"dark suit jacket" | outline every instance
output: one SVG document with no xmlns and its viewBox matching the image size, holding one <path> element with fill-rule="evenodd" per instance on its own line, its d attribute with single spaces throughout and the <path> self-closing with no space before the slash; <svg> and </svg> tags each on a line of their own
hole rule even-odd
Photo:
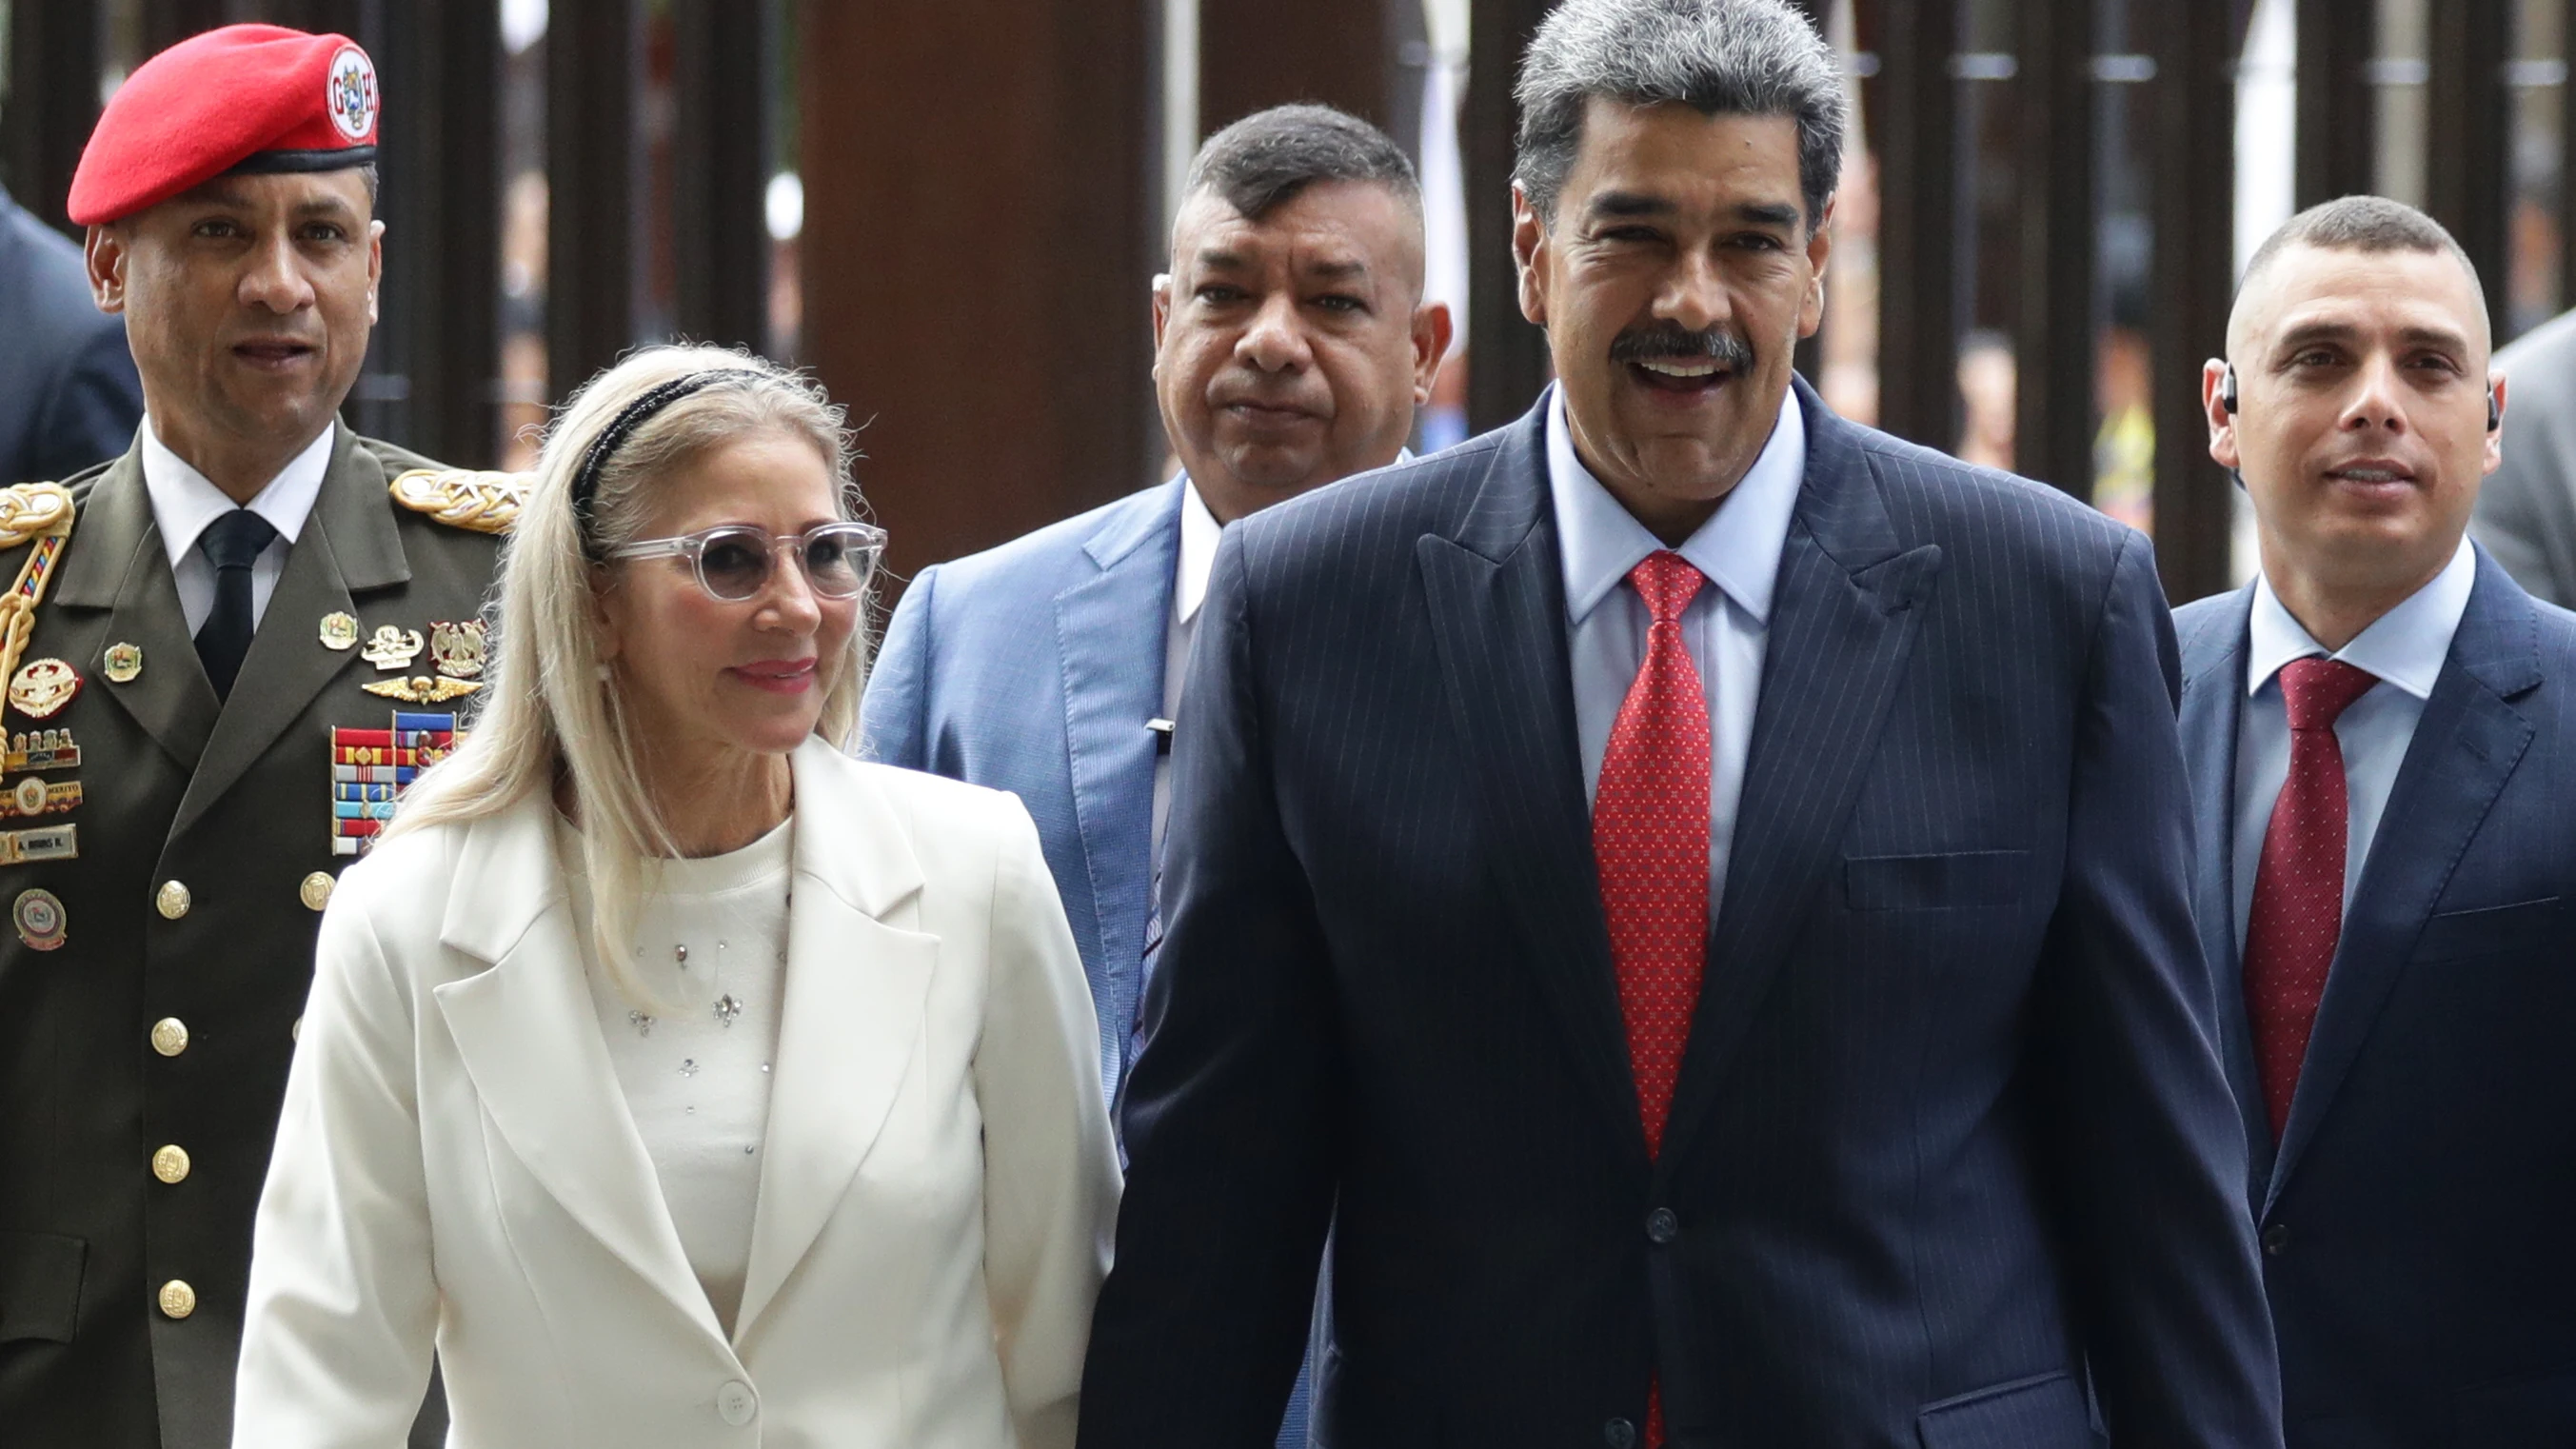
<svg viewBox="0 0 2576 1449">
<path fill-rule="evenodd" d="M 2194 782 L 2200 858 L 2194 897 L 2207 953 L 2218 969 L 2227 1058 L 2254 1148 L 2249 1181 L 2279 1341 L 2288 1443 L 2322 1449 L 2576 1445 L 2576 937 L 2566 901 L 2576 890 L 2576 615 L 2533 600 L 2482 552 L 2467 611 L 2400 769 L 2351 904 L 2279 1151 L 2274 1151 L 2249 1045 L 2232 888 L 2233 781 L 2252 589 L 2197 602 L 2178 613 L 2187 676 L 2182 727 Z"/>
<path fill-rule="evenodd" d="M 80 511 L 26 653 L 68 661 L 84 679 L 79 695 L 41 725 L 73 731 L 80 764 L 39 772 L 50 783 L 78 781 L 84 798 L 66 814 L 0 826 L 70 823 L 78 830 L 78 858 L 0 865 L 0 907 L 41 889 L 60 899 L 66 927 L 56 950 L 32 949 L 21 931 L 0 930 L 0 1443 L 94 1449 L 218 1449 L 227 1443 L 253 1221 L 310 974 L 323 890 L 305 883 L 349 863 L 332 852 L 331 726 L 390 727 L 394 710 L 456 711 L 471 701 L 409 705 L 362 691 L 363 684 L 434 671 L 429 654 L 394 674 L 321 642 L 319 620 L 335 611 L 355 614 L 363 637 L 382 624 L 428 633 L 431 621 L 475 618 L 493 575 L 499 539 L 442 525 L 392 503 L 388 479 L 427 461 L 341 428 L 320 493 L 279 579 L 230 697 L 219 704 L 191 642 L 135 451 L 72 484 Z M 141 672 L 124 683 L 107 678 L 102 657 L 116 643 L 140 646 Z M 175 1319 L 156 1306 L 163 1285 L 175 1279 L 194 1290 L 194 1311 Z M 189 1154 L 182 1181 L 156 1181 L 152 1158 L 166 1144 Z M 184 1048 L 165 1055 L 152 1030 L 164 1018 L 185 1024 Z M 174 918 L 155 906 L 167 881 L 185 885 L 190 903 Z M 0 580 L 15 579 L 24 548 L 0 552 Z M 3 723 L 13 737 L 37 725 L 12 708 Z"/>
<path fill-rule="evenodd" d="M 1673 1443 L 1686 1446 L 2075 1446 L 2093 1443 L 2092 1407 L 2124 1446 L 2276 1444 L 2275 1372 L 2241 1183 L 2245 1145 L 2215 1051 L 2214 994 L 2188 914 L 2188 797 L 2173 721 L 2173 642 L 2146 542 L 2062 496 L 1839 421 L 1802 384 L 1810 462 L 1783 557 L 1731 868 L 1661 1158 L 1647 1156 L 1618 1008 L 1577 751 L 1560 568 L 1537 414 L 1448 452 L 1316 492 L 1230 528 L 1196 640 L 1165 886 L 1170 929 L 1124 1118 L 1133 1163 L 1081 1400 L 1084 1449 L 1264 1445 L 1296 1366 L 1320 1247 L 1331 1224 L 1338 1355 L 1318 1373 L 1317 1436 L 1340 1447 L 1633 1445 L 1658 1374 Z"/>
<path fill-rule="evenodd" d="M 132 441 L 144 404 L 121 318 L 100 314 L 92 303 L 80 248 L 0 193 L 0 473 L 0 484 L 59 480 L 121 454 Z"/>
</svg>

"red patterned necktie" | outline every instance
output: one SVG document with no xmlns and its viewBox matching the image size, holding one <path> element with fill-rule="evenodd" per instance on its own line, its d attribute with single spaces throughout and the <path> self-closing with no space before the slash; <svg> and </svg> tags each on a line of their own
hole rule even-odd
<svg viewBox="0 0 2576 1449">
<path fill-rule="evenodd" d="M 2285 1126 L 2339 937 L 2345 898 L 2348 830 L 2347 779 L 2334 725 L 2344 710 L 2379 680 L 2343 661 L 2311 656 L 2284 665 L 2279 678 L 2291 734 L 2290 766 L 2268 823 L 2257 868 L 2243 955 L 2243 976 L 2258 1072 L 2276 1145 Z"/>
<path fill-rule="evenodd" d="M 1708 925 L 1711 738 L 1702 682 L 1685 646 L 1680 617 L 1705 583 L 1704 575 L 1676 553 L 1660 550 L 1639 563 L 1628 577 L 1652 617 L 1644 661 L 1619 711 L 1605 750 L 1595 796 L 1593 827 L 1596 862 L 1644 1132 L 1650 1153 L 1659 1152 L 1702 975 Z M 1658 1383 L 1651 1388 L 1645 1443 L 1651 1449 L 1665 1442 Z"/>
</svg>

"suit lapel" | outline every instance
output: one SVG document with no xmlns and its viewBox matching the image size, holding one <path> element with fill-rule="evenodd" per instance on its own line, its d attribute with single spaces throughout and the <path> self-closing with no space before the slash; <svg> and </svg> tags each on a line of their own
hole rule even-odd
<svg viewBox="0 0 2576 1449">
<path fill-rule="evenodd" d="M 1476 781 L 1480 852 L 1491 865 L 1501 902 L 1528 948 L 1521 953 L 1566 1031 L 1574 1065 L 1643 1156 L 1645 1149 L 1598 886 L 1573 704 L 1560 559 L 1547 493 L 1543 401 L 1507 432 L 1454 539 L 1425 534 L 1415 545 L 1457 741 Z"/>
<path fill-rule="evenodd" d="M 2285 1127 L 2266 1206 L 2276 1201 L 2348 1074 L 2462 855 L 2535 736 L 2531 723 L 2509 702 L 2540 683 L 2537 615 L 2531 601 L 2482 550 L 2471 596 L 2447 661 L 2417 724 L 2353 896 Z"/>
<path fill-rule="evenodd" d="M 2253 1057 L 2235 920 L 2234 851 L 2236 754 L 2245 700 L 2245 661 L 2253 587 L 2249 585 L 2230 595 L 2217 616 L 2184 645 L 2184 680 L 2179 723 L 2185 758 L 2191 765 L 2195 852 L 2192 899 L 2201 942 L 2218 998 L 2216 1004 L 2222 1029 L 2221 1052 L 2249 1145 L 2249 1197 L 2258 1197 L 2271 1172 L 2275 1150 Z"/>
<path fill-rule="evenodd" d="M 923 880 L 898 817 L 853 765 L 817 740 L 799 749 L 795 759 L 798 808 L 788 966 L 778 1061 L 736 1343 L 743 1342 L 818 1237 L 876 1140 L 912 1067 L 940 949 L 940 938 L 886 922 L 906 918 Z"/>
<path fill-rule="evenodd" d="M 354 651 L 335 651 L 320 645 L 315 628 L 325 614 L 354 611 L 351 590 L 382 587 L 407 578 L 382 468 L 355 447 L 355 436 L 344 426 L 339 428 L 324 484 L 265 610 L 231 694 L 227 698 L 171 828 L 173 837 L 183 834 L 247 772 L 312 701 L 358 657 Z"/>
<path fill-rule="evenodd" d="M 1084 545 L 1100 572 L 1055 596 L 1054 608 L 1065 708 L 1072 798 L 1092 889 L 1095 939 L 1102 971 L 1123 989 L 1102 995 L 1104 1035 L 1119 1003 L 1131 1005 L 1152 873 L 1151 830 L 1156 737 L 1144 724 L 1163 712 L 1163 665 L 1172 609 L 1182 485 L 1176 480 L 1120 509 Z"/>
<path fill-rule="evenodd" d="M 1932 596 L 1942 560 L 1937 545 L 1901 551 L 1876 483 L 1851 427 L 1828 413 L 1801 382 L 1794 400 L 1804 408 L 1809 437 L 1808 468 L 1782 557 L 1726 887 L 1714 926 L 1661 1162 L 1675 1161 L 1715 1095 L 1715 1087 L 1840 855 L 1840 843 L 1914 641 L 1920 609 Z"/>
<path fill-rule="evenodd" d="M 603 1041 L 553 847 L 548 800 L 533 798 L 472 827 L 465 843 L 441 939 L 449 946 L 495 964 L 480 974 L 436 986 L 432 993 L 481 1102 L 516 1158 L 569 1215 L 709 1336 L 722 1337 L 710 1304 L 687 1260 Z"/>
<path fill-rule="evenodd" d="M 183 770 L 194 770 L 215 727 L 220 705 L 197 657 L 142 476 L 139 446 L 111 465 L 89 492 L 50 598 L 52 607 L 108 613 L 99 648 L 77 663 L 96 688 L 103 689 Z M 143 667 L 134 678 L 119 684 L 105 675 L 104 651 L 115 643 L 139 646 Z"/>
</svg>

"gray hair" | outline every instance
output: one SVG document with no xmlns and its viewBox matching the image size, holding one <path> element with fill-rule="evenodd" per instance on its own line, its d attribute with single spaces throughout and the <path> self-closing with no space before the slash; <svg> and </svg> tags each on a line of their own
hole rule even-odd
<svg viewBox="0 0 2576 1449">
<path fill-rule="evenodd" d="M 601 658 L 597 599 L 621 566 L 592 564 L 573 499 L 573 480 L 593 442 L 630 402 L 664 383 L 705 371 L 730 374 L 645 419 L 600 469 L 592 511 L 594 542 L 608 550 L 639 536 L 664 485 L 691 461 L 718 447 L 750 438 L 785 436 L 815 447 L 838 482 L 845 516 L 856 505 L 843 413 L 813 380 L 746 353 L 705 346 L 655 346 L 636 351 L 588 383 L 565 404 L 548 431 L 537 470 L 504 553 L 496 607 L 487 613 L 492 655 L 468 739 L 408 788 L 384 837 L 494 815 L 566 781 L 580 813 L 583 869 L 591 886 L 590 940 L 604 971 L 637 1005 L 653 1004 L 632 975 L 628 955 L 636 916 L 664 858 L 677 855 L 668 822 L 658 817 L 644 782 L 617 672 Z M 869 611 L 862 600 L 861 619 L 840 659 L 820 661 L 828 680 L 816 733 L 841 746 L 852 734 L 866 671 Z"/>
<path fill-rule="evenodd" d="M 1540 25 L 1524 60 L 1515 93 L 1521 113 L 1515 179 L 1542 220 L 1551 226 L 1560 191 L 1578 152 L 1586 106 L 1596 96 L 1634 105 L 1686 104 L 1701 112 L 1790 117 L 1797 123 L 1801 186 L 1809 228 L 1815 227 L 1838 183 L 1849 111 L 1840 68 L 1829 47 L 1808 20 L 1782 0 L 1566 0 Z"/>
<path fill-rule="evenodd" d="M 2446 253 L 2465 271 L 2483 306 L 2484 294 L 2475 263 L 2451 233 L 2433 217 L 2406 203 L 2374 195 L 2348 195 L 2307 208 L 2283 224 L 2260 245 L 2250 259 L 2238 287 L 2239 294 L 2283 250 L 2293 245 L 2368 253 L 2403 251 L 2423 254 Z"/>
<path fill-rule="evenodd" d="M 1326 105 L 1300 103 L 1273 107 L 1239 119 L 1211 136 L 1200 148 L 1186 176 L 1184 196 L 1208 189 L 1254 223 L 1310 186 L 1326 182 L 1355 182 L 1382 186 L 1418 211 L 1421 205 L 1419 181 L 1411 160 L 1392 138 L 1369 122 Z"/>
</svg>

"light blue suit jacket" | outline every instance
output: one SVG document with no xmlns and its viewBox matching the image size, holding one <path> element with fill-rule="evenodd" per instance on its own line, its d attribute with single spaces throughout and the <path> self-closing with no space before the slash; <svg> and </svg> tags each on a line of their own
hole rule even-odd
<svg viewBox="0 0 2576 1449">
<path fill-rule="evenodd" d="M 1133 1020 L 1152 879 L 1152 798 L 1158 740 L 1145 723 L 1163 712 L 1165 648 L 1177 562 L 1182 485 L 1177 478 L 979 554 L 925 569 L 912 581 L 891 619 L 862 706 L 862 749 L 867 758 L 1012 791 L 1033 815 L 1083 960 L 1098 1015 L 1103 1088 L 1115 1093 Z"/>
</svg>

